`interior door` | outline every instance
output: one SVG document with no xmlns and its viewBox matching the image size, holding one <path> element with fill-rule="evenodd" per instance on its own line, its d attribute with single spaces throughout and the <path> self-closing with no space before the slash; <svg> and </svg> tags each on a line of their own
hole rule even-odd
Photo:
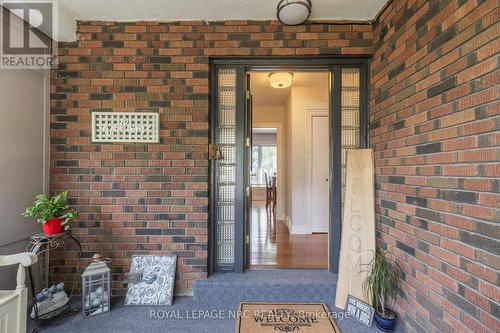
<svg viewBox="0 0 500 333">
<path fill-rule="evenodd" d="M 312 115 L 311 124 L 311 165 L 312 163 L 311 172 L 311 231 L 314 233 L 326 233 L 329 229 L 329 170 L 330 166 L 329 159 L 329 145 L 325 144 L 329 139 L 329 127 L 328 116 L 316 115 Z"/>
</svg>

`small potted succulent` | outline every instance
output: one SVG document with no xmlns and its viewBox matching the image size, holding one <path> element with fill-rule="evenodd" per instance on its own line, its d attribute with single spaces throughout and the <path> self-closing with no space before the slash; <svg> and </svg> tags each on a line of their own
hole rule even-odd
<svg viewBox="0 0 500 333">
<path fill-rule="evenodd" d="M 364 290 L 368 298 L 372 298 L 375 311 L 374 319 L 378 328 L 383 331 L 388 332 L 392 332 L 396 325 L 397 314 L 387 306 L 389 302 L 393 305 L 398 293 L 399 283 L 402 274 L 402 270 L 398 263 L 394 261 L 391 255 L 387 252 L 380 251 L 375 253 L 370 265 L 367 276 L 363 283 Z"/>
<path fill-rule="evenodd" d="M 39 223 L 42 223 L 42 227 L 45 235 L 52 235 L 61 233 L 69 228 L 69 224 L 76 218 L 77 212 L 68 205 L 67 200 L 68 191 L 66 191 L 52 197 L 45 194 L 41 194 L 37 196 L 35 201 L 31 207 L 27 208 L 23 214 L 26 217 L 33 217 L 37 219 Z"/>
</svg>

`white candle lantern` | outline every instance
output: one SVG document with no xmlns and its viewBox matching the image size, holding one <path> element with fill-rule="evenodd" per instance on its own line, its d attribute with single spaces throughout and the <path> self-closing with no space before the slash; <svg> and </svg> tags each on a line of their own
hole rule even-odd
<svg viewBox="0 0 500 333">
<path fill-rule="evenodd" d="M 92 263 L 87 267 L 82 275 L 82 312 L 84 317 L 88 317 L 107 312 L 110 310 L 110 298 L 111 294 L 110 285 L 110 270 L 106 263 L 100 260 L 99 261 L 100 256 L 95 255 Z"/>
</svg>

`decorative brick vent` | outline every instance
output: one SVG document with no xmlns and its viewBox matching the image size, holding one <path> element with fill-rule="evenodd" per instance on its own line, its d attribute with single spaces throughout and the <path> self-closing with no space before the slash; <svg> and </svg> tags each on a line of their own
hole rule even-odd
<svg viewBox="0 0 500 333">
<path fill-rule="evenodd" d="M 122 142 L 126 143 L 141 142 L 148 142 L 155 143 L 159 142 L 159 114 L 155 112 L 151 113 L 105 112 L 92 112 L 92 142 Z"/>
</svg>

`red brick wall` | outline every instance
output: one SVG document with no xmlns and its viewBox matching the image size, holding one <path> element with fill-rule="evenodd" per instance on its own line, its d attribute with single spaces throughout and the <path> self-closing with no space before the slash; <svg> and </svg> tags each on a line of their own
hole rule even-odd
<svg viewBox="0 0 500 333">
<path fill-rule="evenodd" d="M 500 180 L 500 118 L 499 61 L 500 9 L 496 0 L 453 0 L 409 1 L 393 0 L 374 26 L 376 39 L 374 56 L 371 62 L 370 139 L 376 158 L 377 237 L 379 246 L 392 249 L 406 271 L 398 308 L 409 331 L 432 332 L 491 332 L 500 330 L 500 281 L 499 277 L 500 263 Z"/>
<path fill-rule="evenodd" d="M 348 55 L 371 54 L 373 42 L 372 26 L 368 25 L 316 24 L 287 28 L 274 22 L 230 21 L 208 24 L 199 21 L 176 23 L 128 23 L 80 22 L 78 43 L 60 45 L 60 68 L 52 73 L 51 118 L 51 192 L 69 190 L 71 200 L 79 212 L 79 217 L 73 228 L 75 234 L 82 241 L 85 258 L 98 251 L 113 259 L 112 266 L 117 294 L 122 294 L 121 273 L 128 270 L 131 255 L 148 253 L 179 254 L 176 293 L 185 293 L 192 281 L 206 276 L 207 264 L 208 172 L 207 148 L 208 140 L 208 70 L 209 56 L 238 56 L 343 54 Z M 91 144 L 90 115 L 92 110 L 129 111 L 159 111 L 161 116 L 161 144 Z M 52 280 L 68 279 L 76 264 L 74 253 L 59 251 L 52 261 Z M 80 265 L 85 265 L 89 259 L 83 259 Z"/>
</svg>

